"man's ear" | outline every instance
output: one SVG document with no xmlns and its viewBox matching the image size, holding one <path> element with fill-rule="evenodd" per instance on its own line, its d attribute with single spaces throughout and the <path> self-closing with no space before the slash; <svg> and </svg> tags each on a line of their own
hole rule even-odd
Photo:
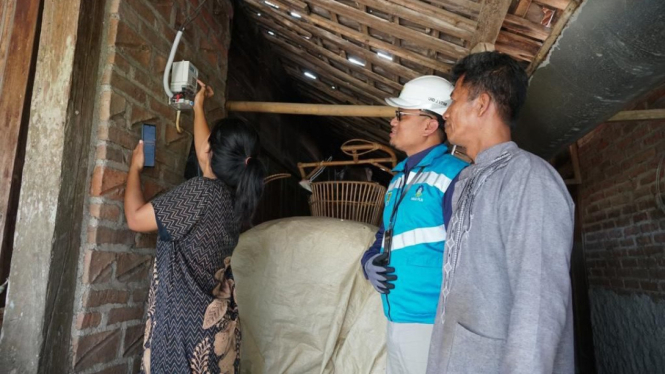
<svg viewBox="0 0 665 374">
<path fill-rule="evenodd" d="M 484 92 L 480 94 L 479 94 L 475 101 L 476 101 L 476 103 L 477 113 L 478 117 L 482 117 L 488 110 L 492 102 L 491 97 L 488 93 Z"/>
<path fill-rule="evenodd" d="M 439 127 L 439 123 L 437 119 L 429 119 L 427 122 L 426 127 L 424 131 L 424 137 L 428 137 L 434 133 L 436 133 Z"/>
</svg>

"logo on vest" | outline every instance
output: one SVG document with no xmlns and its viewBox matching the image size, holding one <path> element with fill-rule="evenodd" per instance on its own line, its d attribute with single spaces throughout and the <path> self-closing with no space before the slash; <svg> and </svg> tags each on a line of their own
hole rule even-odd
<svg viewBox="0 0 665 374">
<path fill-rule="evenodd" d="M 416 189 L 415 196 L 410 199 L 413 201 L 423 202 L 424 201 L 422 197 L 423 193 L 423 186 L 420 186 Z"/>
<path fill-rule="evenodd" d="M 392 191 L 388 191 L 390 192 L 387 192 L 386 197 L 386 201 L 385 203 L 386 205 L 389 204 L 392 194 Z"/>
</svg>

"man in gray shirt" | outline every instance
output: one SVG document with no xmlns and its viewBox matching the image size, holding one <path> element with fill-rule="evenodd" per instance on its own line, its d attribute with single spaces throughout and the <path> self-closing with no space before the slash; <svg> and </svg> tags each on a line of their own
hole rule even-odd
<svg viewBox="0 0 665 374">
<path fill-rule="evenodd" d="M 560 176 L 550 165 L 540 158 L 519 148 L 511 139 L 511 128 L 525 99 L 528 79 L 523 69 L 511 57 L 495 52 L 468 55 L 453 68 L 453 78 L 456 83 L 452 96 L 453 102 L 445 114 L 445 129 L 450 143 L 464 147 L 474 163 L 460 173 L 452 195 L 453 214 L 448 229 L 444 255 L 444 278 L 430 348 L 427 373 L 574 373 L 574 355 L 572 301 L 569 273 L 573 234 L 574 205 Z"/>
</svg>

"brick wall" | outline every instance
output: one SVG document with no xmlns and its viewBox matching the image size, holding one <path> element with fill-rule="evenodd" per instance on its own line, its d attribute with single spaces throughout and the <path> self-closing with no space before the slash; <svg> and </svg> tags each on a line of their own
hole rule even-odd
<svg viewBox="0 0 665 374">
<path fill-rule="evenodd" d="M 77 313 L 72 328 L 73 343 L 72 355 L 74 371 L 89 373 L 122 373 L 139 371 L 144 328 L 143 317 L 156 238 L 154 234 L 136 234 L 128 230 L 124 216 L 122 199 L 131 154 L 140 137 L 142 122 L 157 125 L 156 167 L 145 169 L 142 178 L 147 199 L 183 181 L 184 168 L 192 140 L 192 116 L 184 113 L 181 123 L 186 132 L 179 134 L 175 127 L 175 112 L 168 107 L 161 80 L 176 29 L 199 4 L 199 0 L 108 0 L 104 39 L 100 76 L 101 83 L 96 100 L 99 115 L 93 126 L 93 143 L 96 147 L 91 158 L 91 173 L 84 239 L 78 272 L 79 280 L 75 309 Z M 223 108 L 230 37 L 229 21 L 234 13 L 229 0 L 207 2 L 195 22 L 185 32 L 175 60 L 190 59 L 200 71 L 201 77 L 216 89 L 215 99 L 207 103 L 208 117 L 211 121 L 225 114 Z"/>
<path fill-rule="evenodd" d="M 640 293 L 665 301 L 665 213 L 656 208 L 656 171 L 659 161 L 665 154 L 665 121 L 618 123 L 601 125 L 580 147 L 580 159 L 583 181 L 580 192 L 580 202 L 583 214 L 583 226 L 587 267 L 590 286 L 608 289 L 621 293 Z M 661 179 L 661 188 L 665 188 Z"/>
<path fill-rule="evenodd" d="M 589 300 L 597 369 L 599 373 L 634 373 L 659 372 L 665 365 L 665 334 L 662 329 L 665 324 L 665 213 L 656 207 L 656 172 L 659 160 L 665 156 L 665 121 L 647 121 L 603 124 L 579 142 L 582 181 L 578 203 L 582 213 L 582 223 L 589 290 Z M 665 107 L 665 90 L 659 90 L 636 109 Z M 665 180 L 661 179 L 661 188 L 665 188 Z"/>
</svg>

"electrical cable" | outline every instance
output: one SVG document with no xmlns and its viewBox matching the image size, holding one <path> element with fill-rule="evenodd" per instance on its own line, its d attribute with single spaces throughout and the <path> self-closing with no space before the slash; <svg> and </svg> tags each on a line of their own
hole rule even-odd
<svg viewBox="0 0 665 374">
<path fill-rule="evenodd" d="M 187 17 L 180 29 L 182 31 L 197 18 L 203 5 L 207 2 L 207 0 L 203 0 L 195 10 L 192 14 Z"/>
<path fill-rule="evenodd" d="M 178 134 L 180 134 L 183 132 L 181 128 L 180 127 L 180 122 L 181 112 L 182 111 L 178 110 L 176 116 L 176 129 Z"/>
<path fill-rule="evenodd" d="M 173 93 L 170 88 L 169 81 L 169 76 L 178 46 L 182 37 L 184 31 L 187 26 L 197 18 L 203 5 L 207 2 L 207 0 L 203 0 L 195 10 L 195 11 L 186 18 L 182 26 L 178 29 L 168 58 L 163 77 L 163 88 L 169 99 L 173 97 Z"/>
</svg>

